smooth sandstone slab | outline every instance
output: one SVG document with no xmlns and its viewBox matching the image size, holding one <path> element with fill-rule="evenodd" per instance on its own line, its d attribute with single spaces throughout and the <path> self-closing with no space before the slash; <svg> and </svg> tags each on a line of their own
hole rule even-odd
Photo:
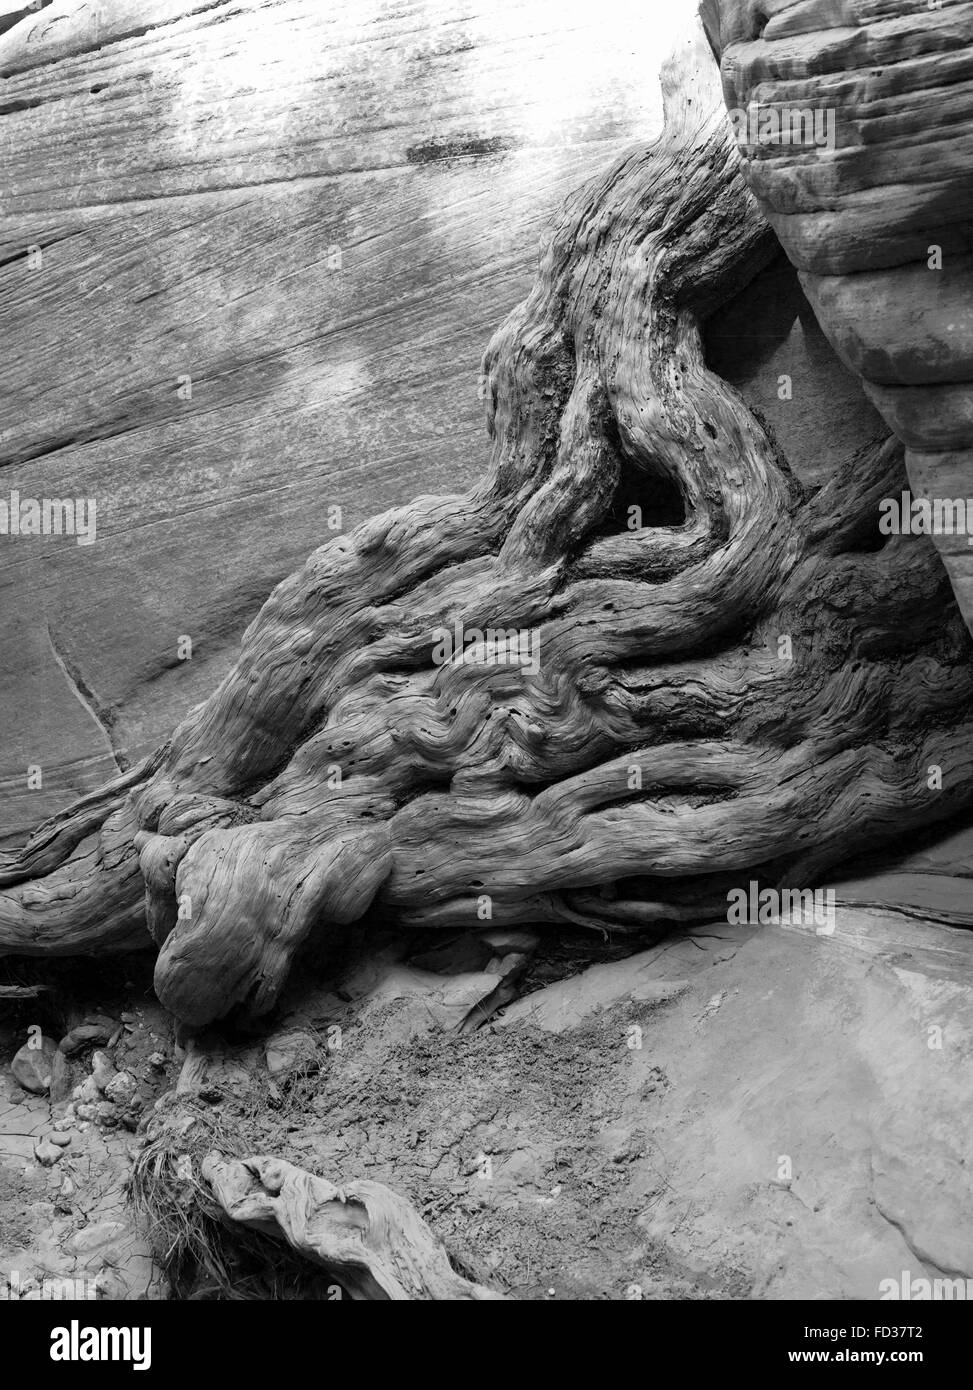
<svg viewBox="0 0 973 1390">
<path fill-rule="evenodd" d="M 973 1043 L 973 937 L 888 905 L 923 893 L 925 885 L 903 886 L 902 878 L 839 886 L 839 895 L 872 897 L 868 910 L 839 904 L 834 935 L 774 926 L 742 931 L 714 923 L 712 941 L 689 939 L 662 946 L 621 963 L 632 971 L 630 991 L 621 982 L 602 1024 L 627 1058 L 629 1102 L 611 1116 L 615 1126 L 651 1131 L 652 1147 L 625 1167 L 627 1192 L 642 1205 L 638 1225 L 651 1250 L 704 1281 L 732 1266 L 749 1297 L 878 1300 L 910 1279 L 973 1278 L 968 1085 Z M 593 983 L 614 967 L 597 967 L 520 1000 L 503 1019 L 515 1028 L 585 1028 L 593 1017 L 584 1004 Z M 638 1009 L 639 979 L 652 974 L 660 988 L 675 968 L 685 970 L 681 989 L 652 1009 Z M 580 1002 L 572 1016 L 558 1009 L 568 984 Z M 952 879 L 952 893 L 968 892 L 969 879 Z"/>
</svg>

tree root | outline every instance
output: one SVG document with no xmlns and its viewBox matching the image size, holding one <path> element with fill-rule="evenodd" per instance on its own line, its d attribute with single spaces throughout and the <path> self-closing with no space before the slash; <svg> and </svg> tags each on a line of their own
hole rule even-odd
<svg viewBox="0 0 973 1390">
<path fill-rule="evenodd" d="M 159 950 L 155 987 L 164 1004 L 189 1024 L 272 1007 L 296 952 L 309 935 L 347 928 L 375 902 L 412 927 L 568 922 L 615 930 L 725 915 L 727 890 L 753 877 L 801 890 L 841 857 L 951 816 L 973 801 L 973 671 L 970 641 L 933 546 L 923 537 L 877 535 L 877 501 L 904 485 L 901 444 L 876 438 L 817 492 L 800 484 L 768 430 L 705 362 L 701 324 L 764 265 L 775 241 L 746 186 L 722 110 L 716 65 L 700 36 L 666 74 L 667 131 L 654 147 L 629 153 L 570 198 L 550 236 L 532 292 L 495 335 L 485 355 L 483 381 L 493 453 L 490 471 L 468 495 L 419 499 L 325 545 L 275 590 L 245 634 L 239 661 L 210 699 L 188 716 L 153 763 L 46 826 L 19 856 L 6 857 L 0 945 L 4 951 L 78 951 L 130 945 L 142 913 Z"/>
<path fill-rule="evenodd" d="M 456 1271 L 444 1248 L 409 1202 L 381 1183 L 357 1180 L 340 1188 L 279 1158 L 243 1156 L 240 1138 L 223 1129 L 218 1113 L 188 1093 L 171 1094 L 149 1123 L 144 1144 L 134 1164 L 129 1190 L 133 1204 L 177 1290 L 182 1295 L 201 1286 L 210 1297 L 313 1296 L 323 1299 L 347 1296 L 356 1300 L 500 1299 L 504 1297 Z"/>
</svg>

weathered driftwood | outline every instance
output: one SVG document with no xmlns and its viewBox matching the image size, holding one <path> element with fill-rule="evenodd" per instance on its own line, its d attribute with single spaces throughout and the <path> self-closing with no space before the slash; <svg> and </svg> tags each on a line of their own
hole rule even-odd
<svg viewBox="0 0 973 1390">
<path fill-rule="evenodd" d="M 735 112 L 757 105 L 756 142 L 743 144 L 745 177 L 794 266 L 820 323 L 839 355 L 862 379 L 866 392 L 904 445 L 909 484 L 914 498 L 973 499 L 973 142 L 973 3 L 905 0 L 836 4 L 778 0 L 769 8 L 741 0 L 703 0 L 702 14 L 721 65 L 726 103 Z M 935 537 L 968 625 L 973 626 L 973 554 L 965 529 L 937 531 Z M 804 111 L 813 113 L 803 130 L 833 139 L 759 140 L 760 121 Z"/>
<path fill-rule="evenodd" d="M 466 496 L 422 498 L 325 545 L 275 591 L 245 634 L 240 660 L 211 698 L 187 717 L 156 761 L 39 831 L 24 851 L 1 860 L 0 943 L 6 951 L 75 951 L 131 943 L 143 909 L 159 951 L 155 986 L 172 1012 L 196 1025 L 240 1007 L 259 1013 L 272 1005 L 296 951 L 309 933 L 341 931 L 377 901 L 410 926 L 569 922 L 622 930 L 725 913 L 727 889 L 755 877 L 801 889 L 843 854 L 950 815 L 973 800 L 973 674 L 970 640 L 930 540 L 877 534 L 877 501 L 904 485 L 900 443 L 878 438 L 817 491 L 802 487 L 761 422 L 704 361 L 700 324 L 762 266 L 775 241 L 747 188 L 719 96 L 717 67 L 700 36 L 668 71 L 668 128 L 658 144 L 623 157 L 569 200 L 551 233 L 531 296 L 502 325 L 486 352 L 483 381 L 493 459 L 484 480 Z M 441 629 L 529 631 L 537 669 L 493 659 L 483 647 L 442 663 Z"/>
<path fill-rule="evenodd" d="M 362 1180 L 341 1187 L 275 1157 L 227 1159 L 215 1151 L 202 1162 L 202 1177 L 229 1220 L 285 1242 L 300 1255 L 323 1267 L 352 1298 L 371 1300 L 501 1300 L 503 1295 L 463 1277 L 452 1268 L 446 1251 L 410 1203 L 383 1184 Z"/>
<path fill-rule="evenodd" d="M 349 1296 L 357 1300 L 478 1300 L 504 1297 L 454 1268 L 446 1249 L 410 1201 L 383 1184 L 363 1179 L 337 1185 L 274 1155 L 251 1156 L 243 1134 L 225 1126 L 219 1107 L 201 1102 L 209 1088 L 211 1102 L 219 1094 L 219 1042 L 215 1037 L 190 1044 L 177 1087 L 151 1113 L 133 1167 L 128 1195 L 177 1291 L 203 1283 L 227 1296 L 236 1296 L 241 1260 L 250 1251 L 259 1265 L 275 1267 L 261 1238 L 265 1237 L 286 1247 L 280 1273 L 318 1296 Z M 315 1273 L 335 1282 L 325 1295 Z"/>
</svg>

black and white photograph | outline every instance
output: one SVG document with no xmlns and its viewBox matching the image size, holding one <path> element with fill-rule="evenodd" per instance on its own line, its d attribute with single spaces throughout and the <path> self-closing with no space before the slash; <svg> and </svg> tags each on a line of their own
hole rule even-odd
<svg viewBox="0 0 973 1390">
<path fill-rule="evenodd" d="M 666 1303 L 621 1315 L 628 1326 L 705 1343 L 745 1317 L 752 1365 L 934 1363 L 973 1288 L 973 0 L 5 0 L 0 0 L 0 1300 L 2 1325 L 50 1375 L 164 1369 L 207 1304 L 285 1363 L 288 1343 L 365 1300 Z"/>
</svg>

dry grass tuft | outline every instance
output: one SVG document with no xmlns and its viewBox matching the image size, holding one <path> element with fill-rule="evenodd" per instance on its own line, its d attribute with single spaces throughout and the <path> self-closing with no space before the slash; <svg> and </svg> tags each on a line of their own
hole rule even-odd
<svg viewBox="0 0 973 1390">
<path fill-rule="evenodd" d="M 334 1298 L 335 1280 L 275 1240 L 229 1221 L 201 1176 L 203 1158 L 215 1151 L 226 1157 L 241 1158 L 254 1151 L 239 1131 L 228 1129 L 217 1111 L 195 1096 L 170 1094 L 150 1121 L 143 1146 L 133 1164 L 128 1197 L 177 1299 L 253 1301 Z"/>
</svg>

